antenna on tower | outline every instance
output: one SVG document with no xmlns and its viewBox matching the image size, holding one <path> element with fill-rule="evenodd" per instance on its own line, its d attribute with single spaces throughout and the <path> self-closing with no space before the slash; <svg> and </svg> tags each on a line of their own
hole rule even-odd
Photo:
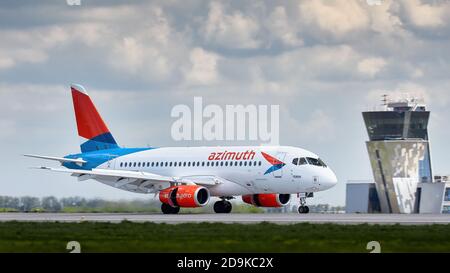
<svg viewBox="0 0 450 273">
<path fill-rule="evenodd" d="M 382 100 L 381 101 L 383 102 L 382 105 L 383 106 L 386 108 L 387 108 L 388 102 L 388 96 L 387 94 L 383 94 L 382 96 Z"/>
</svg>

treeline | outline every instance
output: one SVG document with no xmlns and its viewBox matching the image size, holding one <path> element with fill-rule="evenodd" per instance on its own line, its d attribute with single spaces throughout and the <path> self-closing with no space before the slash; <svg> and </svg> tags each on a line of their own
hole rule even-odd
<svg viewBox="0 0 450 273">
<path fill-rule="evenodd" d="M 29 196 L 18 197 L 6 196 L 0 196 L 0 212 L 42 212 L 93 213 L 97 212 L 102 213 L 112 213 L 116 212 L 123 213 L 160 213 L 160 203 L 158 199 L 112 200 L 114 201 L 97 198 L 72 197 L 58 198 L 50 196 L 40 198 Z M 233 201 L 233 213 L 261 213 L 266 211 L 274 213 L 289 212 L 296 213 L 297 209 L 296 206 L 289 206 L 281 208 L 270 208 L 264 209 L 239 202 Z M 346 209 L 343 207 L 336 207 L 325 204 L 309 205 L 310 212 L 317 213 L 342 213 Z M 195 213 L 213 213 L 213 209 L 214 199 L 209 204 L 203 208 L 183 209 L 184 212 Z"/>
<path fill-rule="evenodd" d="M 58 198 L 51 196 L 40 198 L 28 196 L 20 197 L 4 196 L 0 196 L 0 212 L 55 212 L 78 213 L 112 213 L 116 212 L 121 213 L 161 213 L 159 200 L 150 198 L 145 200 L 140 199 L 132 200 L 107 200 L 99 198 L 90 199 L 81 197 L 74 197 Z M 233 206 L 233 212 L 238 213 L 260 213 L 265 211 L 263 209 L 244 204 L 235 204 Z M 214 202 L 210 202 L 207 206 L 199 208 L 186 208 L 182 211 L 189 213 L 213 213 L 212 207 Z"/>
<path fill-rule="evenodd" d="M 310 208 L 310 212 L 313 213 L 344 213 L 345 211 L 345 206 L 332 206 L 328 204 L 316 204 L 318 205 L 313 205 L 309 206 Z"/>
<path fill-rule="evenodd" d="M 72 197 L 58 198 L 51 196 L 39 198 L 30 196 L 17 197 L 7 196 L 0 196 L 0 211 L 7 212 L 155 212 L 159 211 L 159 203 L 155 200 L 118 200 L 112 201 L 99 198 L 88 199 L 81 197 Z"/>
</svg>

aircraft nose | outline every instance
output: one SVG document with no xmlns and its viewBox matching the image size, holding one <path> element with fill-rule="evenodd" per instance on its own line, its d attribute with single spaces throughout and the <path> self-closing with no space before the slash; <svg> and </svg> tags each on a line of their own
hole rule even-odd
<svg viewBox="0 0 450 273">
<path fill-rule="evenodd" d="M 332 170 L 328 168 L 322 180 L 322 182 L 321 184 L 323 185 L 324 189 L 328 189 L 334 187 L 337 183 L 338 182 L 337 178 L 335 174 Z"/>
</svg>

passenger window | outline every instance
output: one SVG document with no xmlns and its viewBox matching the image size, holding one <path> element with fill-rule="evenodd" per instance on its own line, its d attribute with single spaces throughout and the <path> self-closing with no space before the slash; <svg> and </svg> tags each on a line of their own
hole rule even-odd
<svg viewBox="0 0 450 273">
<path fill-rule="evenodd" d="M 225 162 L 225 166 L 228 166 L 228 162 Z"/>
<path fill-rule="evenodd" d="M 217 168 L 219 166 L 219 162 L 217 160 L 216 165 Z"/>
<path fill-rule="evenodd" d="M 262 164 L 262 162 L 260 160 L 258 165 L 261 166 Z"/>
<path fill-rule="evenodd" d="M 120 167 L 124 166 L 123 165 L 122 161 L 120 164 Z"/>
<path fill-rule="evenodd" d="M 242 161 L 240 161 L 239 164 L 239 166 L 242 166 Z"/>
<path fill-rule="evenodd" d="M 151 164 L 151 167 L 154 167 L 155 163 L 153 161 Z"/>
<path fill-rule="evenodd" d="M 238 162 L 237 161 L 233 162 L 236 163 L 233 165 L 238 166 Z"/>
<path fill-rule="evenodd" d="M 202 167 L 206 166 L 205 165 L 205 162 L 202 162 Z"/>
<path fill-rule="evenodd" d="M 136 167 L 136 162 L 134 162 L 133 165 L 133 167 Z"/>
<path fill-rule="evenodd" d="M 200 166 L 200 162 L 197 162 L 197 167 Z"/>
<path fill-rule="evenodd" d="M 186 165 L 186 162 L 183 162 L 183 167 L 187 166 Z"/>
<path fill-rule="evenodd" d="M 221 161 L 220 164 L 220 166 L 223 166 L 223 161 Z"/>
</svg>

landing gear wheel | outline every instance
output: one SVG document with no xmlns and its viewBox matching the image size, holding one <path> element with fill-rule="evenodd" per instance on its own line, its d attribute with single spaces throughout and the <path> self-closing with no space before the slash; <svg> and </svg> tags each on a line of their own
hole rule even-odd
<svg viewBox="0 0 450 273">
<path fill-rule="evenodd" d="M 232 205 L 229 201 L 225 201 L 226 206 L 225 207 L 225 213 L 230 213 L 232 210 Z"/>
<path fill-rule="evenodd" d="M 300 214 L 309 213 L 309 207 L 307 206 L 299 206 L 298 209 L 298 211 Z"/>
<path fill-rule="evenodd" d="M 232 204 L 228 201 L 223 200 L 215 202 L 214 207 L 214 212 L 217 213 L 230 213 L 232 209 Z"/>
<path fill-rule="evenodd" d="M 161 210 L 163 213 L 164 214 L 176 214 L 180 211 L 180 207 L 173 207 L 167 204 L 163 203 L 161 206 Z"/>
<path fill-rule="evenodd" d="M 172 214 L 178 214 L 180 210 L 180 207 L 172 207 Z"/>
<path fill-rule="evenodd" d="M 300 214 L 304 214 L 309 213 L 309 208 L 310 207 L 306 206 L 306 197 L 300 197 L 300 206 L 298 207 L 298 211 Z"/>
</svg>

